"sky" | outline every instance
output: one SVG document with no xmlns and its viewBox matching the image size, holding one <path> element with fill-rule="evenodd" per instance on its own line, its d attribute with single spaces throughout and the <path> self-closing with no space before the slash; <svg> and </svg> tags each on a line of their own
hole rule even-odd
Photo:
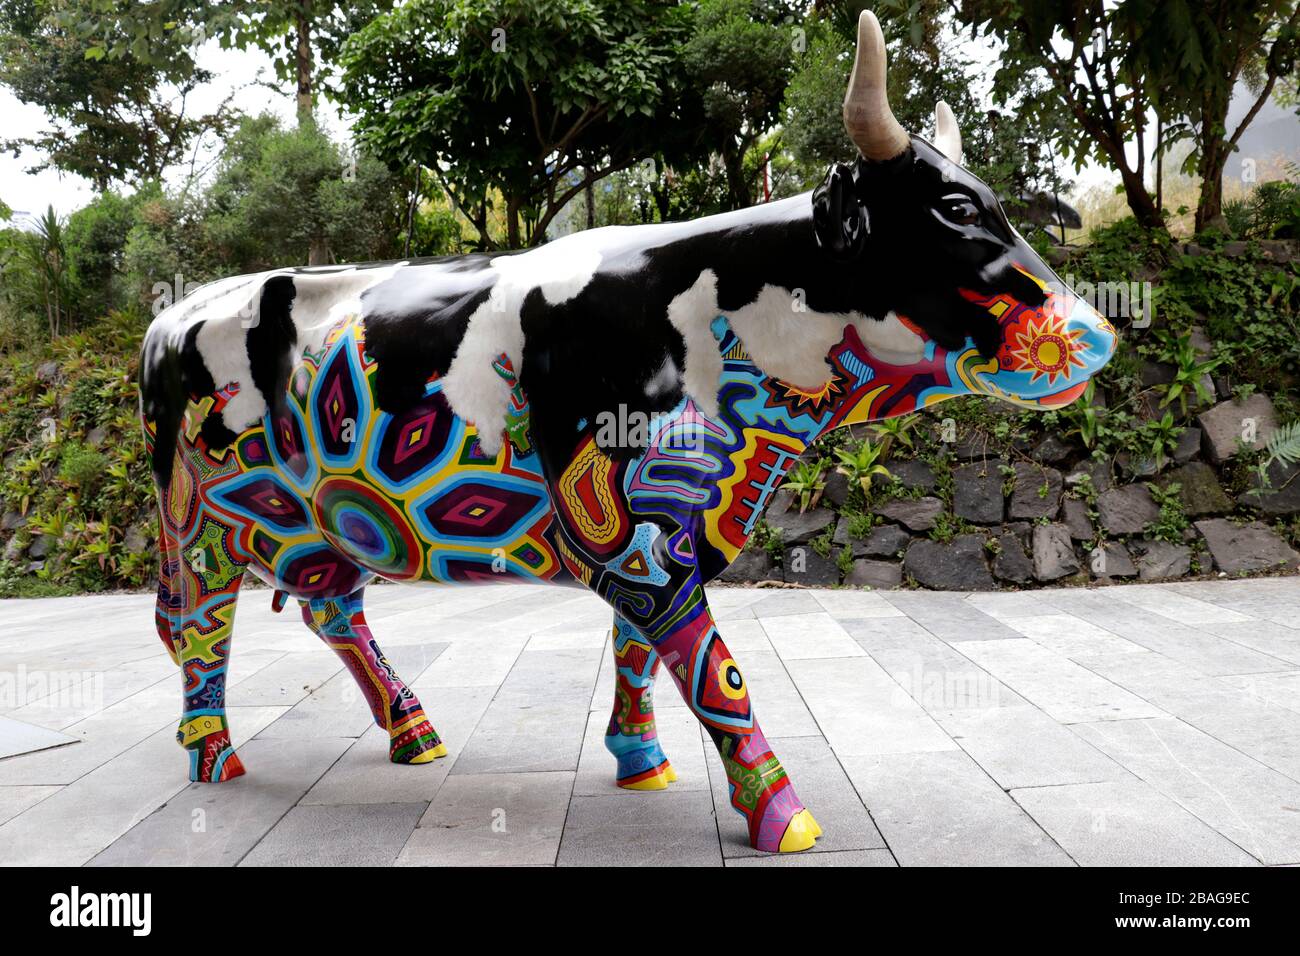
<svg viewBox="0 0 1300 956">
<path fill-rule="evenodd" d="M 198 64 L 214 73 L 216 80 L 190 95 L 195 112 L 210 110 L 238 86 L 234 103 L 246 113 L 273 112 L 292 126 L 296 108 L 289 83 L 276 84 L 270 58 L 259 50 L 224 50 L 212 40 L 197 55 Z M 59 214 L 65 215 L 86 204 L 94 193 L 89 181 L 48 169 L 36 174 L 26 172 L 37 158 L 30 152 L 15 158 L 11 153 L 0 154 L 0 199 L 17 212 L 42 213 L 51 203 Z M 39 107 L 20 103 L 9 91 L 0 86 L 0 115 L 6 137 L 31 136 L 48 125 Z M 1062 171 L 1076 182 L 1075 195 L 1098 186 L 1118 183 L 1118 175 L 1108 168 L 1093 164 L 1076 174 L 1062 161 Z M 978 74 L 991 78 L 997 59 L 997 47 L 991 40 L 970 41 L 968 34 L 961 40 L 965 54 L 984 68 Z M 320 107 L 319 118 L 337 139 L 346 140 L 349 125 L 328 101 Z M 1263 129 L 1270 124 L 1291 130 L 1287 112 L 1271 103 L 1251 127 Z M 221 147 L 209 135 L 201 155 L 211 159 Z M 1245 111 L 1244 96 L 1234 99 L 1234 114 L 1239 115 Z M 279 92 L 264 85 L 250 85 L 260 72 L 262 79 L 275 85 Z M 987 88 L 972 91 L 989 106 Z M 1293 125 L 1300 144 L 1300 120 Z M 177 181 L 183 173 L 179 168 L 172 175 Z"/>
</svg>

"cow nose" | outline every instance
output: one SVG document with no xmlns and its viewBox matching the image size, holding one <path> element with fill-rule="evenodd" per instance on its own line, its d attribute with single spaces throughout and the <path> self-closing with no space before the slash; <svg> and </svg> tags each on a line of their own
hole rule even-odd
<svg viewBox="0 0 1300 956">
<path fill-rule="evenodd" d="M 1001 398 L 1031 405 L 1056 404 L 1082 393 L 1088 379 L 1099 371 L 1114 354 L 1118 338 L 1111 323 L 1087 302 L 1067 291 L 1053 291 L 1038 308 L 1021 307 L 1007 310 L 1001 318 L 1003 340 L 997 354 L 997 366 L 977 375 L 983 391 Z"/>
</svg>

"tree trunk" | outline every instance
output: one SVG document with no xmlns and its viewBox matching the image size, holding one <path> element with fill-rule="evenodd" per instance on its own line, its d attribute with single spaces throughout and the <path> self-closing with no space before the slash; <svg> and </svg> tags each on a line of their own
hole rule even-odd
<svg viewBox="0 0 1300 956">
<path fill-rule="evenodd" d="M 586 172 L 588 178 L 584 190 L 586 202 L 586 228 L 591 229 L 595 227 L 595 207 L 594 184 L 591 178 L 591 169 L 587 167 Z"/>
<path fill-rule="evenodd" d="M 507 246 L 511 249 L 521 249 L 520 232 L 519 205 L 515 196 L 507 196 Z"/>
<path fill-rule="evenodd" d="M 1198 170 L 1202 179 L 1194 226 L 1196 233 L 1200 233 L 1208 227 L 1224 228 L 1225 222 L 1222 211 L 1223 199 L 1223 173 L 1230 150 L 1222 142 L 1215 142 L 1213 146 L 1203 150 Z"/>
<path fill-rule="evenodd" d="M 296 19 L 297 33 L 296 60 L 297 92 L 297 119 L 300 129 L 313 121 L 313 60 L 310 39 L 310 26 L 309 13 L 305 7 L 298 14 Z"/>
<path fill-rule="evenodd" d="M 328 240 L 326 237 L 313 237 L 310 242 L 308 264 L 309 266 L 328 265 L 331 258 Z"/>
<path fill-rule="evenodd" d="M 1128 205 L 1139 224 L 1148 229 L 1166 229 L 1165 224 L 1152 197 L 1146 188 L 1143 179 L 1136 171 L 1129 169 L 1126 165 L 1122 165 L 1120 171 Z"/>
<path fill-rule="evenodd" d="M 745 181 L 743 163 L 743 152 L 733 146 L 723 150 L 723 159 L 726 175 L 731 208 L 735 209 L 746 208 L 752 204 L 747 182 Z"/>
</svg>

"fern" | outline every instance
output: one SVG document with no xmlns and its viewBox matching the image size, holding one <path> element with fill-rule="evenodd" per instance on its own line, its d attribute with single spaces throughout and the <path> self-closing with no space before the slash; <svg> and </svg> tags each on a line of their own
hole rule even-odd
<svg viewBox="0 0 1300 956">
<path fill-rule="evenodd" d="M 1277 428 L 1267 441 L 1266 450 L 1269 466 L 1274 462 L 1281 462 L 1289 464 L 1300 463 L 1300 418 Z"/>
</svg>

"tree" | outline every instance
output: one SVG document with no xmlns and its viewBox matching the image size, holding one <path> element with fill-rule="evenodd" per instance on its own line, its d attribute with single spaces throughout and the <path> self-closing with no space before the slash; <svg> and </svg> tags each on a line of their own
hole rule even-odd
<svg viewBox="0 0 1300 956">
<path fill-rule="evenodd" d="M 86 0 L 94 19 L 73 21 L 85 37 L 94 39 L 91 54 L 112 61 L 128 56 L 161 64 L 171 63 L 177 56 L 175 44 L 187 49 L 209 38 L 217 38 L 224 47 L 256 47 L 271 56 L 279 79 L 294 82 L 299 126 L 312 122 L 315 93 L 326 71 L 315 64 L 334 64 L 343 41 L 391 5 L 393 0 L 359 0 L 343 4 L 316 0 L 157 0 L 144 4 L 127 0 Z M 169 47 L 158 49 L 158 40 L 168 40 Z"/>
<path fill-rule="evenodd" d="M 1150 21 L 1143 66 L 1156 81 L 1162 112 L 1178 116 L 1168 131 L 1168 143 L 1186 137 L 1194 144 L 1186 165 L 1202 179 L 1194 226 L 1198 232 L 1210 225 L 1223 225 L 1223 171 L 1242 135 L 1280 83 L 1289 90 L 1297 78 L 1298 31 L 1300 8 L 1294 0 L 1166 0 Z M 1226 128 L 1229 103 L 1240 81 L 1244 81 L 1254 97 L 1250 108 L 1233 131 Z"/>
<path fill-rule="evenodd" d="M 541 243 L 548 226 L 571 199 L 614 172 L 653 154 L 680 119 L 686 81 L 677 68 L 679 47 L 687 34 L 689 9 L 661 0 L 413 0 L 375 19 L 343 46 L 341 100 L 357 117 L 355 128 L 361 142 L 393 168 L 428 168 L 478 233 L 484 249 L 497 246 L 488 223 L 497 196 L 503 205 L 507 246 Z"/>
<path fill-rule="evenodd" d="M 314 125 L 286 131 L 270 114 L 245 120 L 227 143 L 223 157 L 207 195 L 203 225 L 207 238 L 225 262 L 246 272 L 302 263 L 325 264 L 331 261 L 364 261 L 394 256 L 405 209 L 399 185 L 383 164 L 365 155 L 351 160 Z"/>
<path fill-rule="evenodd" d="M 1147 228 L 1164 229 L 1164 220 L 1145 184 L 1146 152 L 1143 136 L 1149 125 L 1149 112 L 1159 98 L 1158 83 L 1145 69 L 1144 43 L 1156 0 L 1130 0 L 1118 3 L 1084 0 L 1054 5 L 1018 0 L 961 0 L 959 16 L 975 30 L 993 34 L 1006 45 L 994 81 L 994 97 L 1001 103 L 1015 102 L 1021 117 L 1052 135 L 1055 148 L 1081 168 L 1090 157 L 1107 163 L 1119 172 L 1127 201 L 1137 221 Z M 1051 85 L 1047 95 L 1026 95 L 1025 80 L 1039 70 L 1046 73 Z M 1059 122 L 1063 109 L 1075 122 L 1067 124 Z"/>
<path fill-rule="evenodd" d="M 806 44 L 800 4 L 775 0 L 700 0 L 692 34 L 683 49 L 683 63 L 692 89 L 700 98 L 709 142 L 715 145 L 726 173 L 730 207 L 740 208 L 753 203 L 755 188 L 745 171 L 745 157 L 750 148 L 776 125 L 797 52 Z"/>
<path fill-rule="evenodd" d="M 174 38 L 160 37 L 155 58 L 142 59 L 128 52 L 108 64 L 87 58 L 95 44 L 66 27 L 67 18 L 89 15 L 89 3 L 48 0 L 0 0 L 0 81 L 21 101 L 39 106 L 51 121 L 51 128 L 35 136 L 3 140 L 1 147 L 17 155 L 29 147 L 43 155 L 31 172 L 51 167 L 88 178 L 101 192 L 114 183 L 136 183 L 160 176 L 164 170 L 182 161 L 189 144 L 206 131 L 225 132 L 232 118 L 226 103 L 210 114 L 190 115 L 187 100 L 195 88 L 211 79 L 211 74 L 194 66 Z"/>
</svg>

